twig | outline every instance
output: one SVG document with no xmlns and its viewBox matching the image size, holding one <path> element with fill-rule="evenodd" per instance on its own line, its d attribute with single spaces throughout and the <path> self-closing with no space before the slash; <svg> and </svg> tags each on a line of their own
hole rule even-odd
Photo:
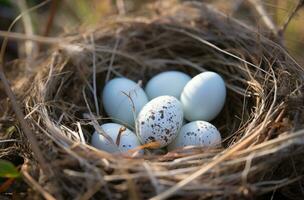
<svg viewBox="0 0 304 200">
<path fill-rule="evenodd" d="M 264 24 L 275 36 L 278 35 L 278 31 L 276 26 L 272 20 L 267 13 L 263 6 L 261 1 L 259 0 L 247 0 L 255 10 L 257 14 L 261 17 L 261 19 Z"/>
<path fill-rule="evenodd" d="M 47 200 L 56 200 L 56 198 L 54 197 L 49 193 L 45 190 L 44 189 L 43 187 L 39 185 L 39 183 L 35 180 L 33 178 L 27 171 L 28 171 L 28 166 L 27 162 L 29 162 L 26 160 L 21 169 L 22 174 L 25 181 L 26 182 L 30 185 L 35 189 L 39 191 L 43 197 Z"/>
<path fill-rule="evenodd" d="M 191 33 L 185 30 L 176 28 L 174 27 L 163 27 L 165 28 L 172 31 L 178 32 L 182 34 L 186 35 L 192 38 L 197 40 L 202 43 L 222 53 L 232 57 L 240 61 L 241 61 L 246 64 L 251 66 L 264 73 L 270 76 L 272 76 L 271 74 L 263 69 L 262 69 L 258 66 L 240 57 L 225 50 L 204 39 L 197 35 Z"/>
<path fill-rule="evenodd" d="M 4 70 L 4 66 L 3 68 L 5 50 L 7 45 L 8 38 L 6 37 L 5 37 L 2 44 L 1 48 L 0 57 L 0 77 L 7 95 L 11 101 L 12 107 L 21 126 L 25 134 L 31 145 L 31 147 L 35 157 L 39 163 L 42 169 L 46 174 L 51 175 L 52 173 L 51 169 L 48 167 L 47 163 L 42 155 L 36 138 L 32 132 L 28 124 L 24 118 L 26 118 L 25 117 L 20 107 L 12 90 L 9 85 L 9 83 L 5 75 Z M 46 4 L 49 1 L 45 1 L 33 7 L 22 13 L 13 21 L 8 30 L 8 33 L 12 29 L 15 23 L 25 14 Z"/>
<path fill-rule="evenodd" d="M 191 182 L 200 176 L 204 174 L 228 158 L 236 152 L 238 151 L 250 143 L 256 136 L 260 134 L 261 129 L 255 133 L 254 133 L 241 143 L 232 148 L 212 162 L 204 166 L 181 181 L 167 190 L 152 198 L 150 199 L 153 200 L 163 200 L 168 198 Z"/>
<path fill-rule="evenodd" d="M 100 190 L 103 185 L 104 184 L 100 181 L 96 182 L 98 183 L 93 183 L 95 184 L 91 186 L 93 187 L 91 187 L 78 199 L 81 200 L 87 200 L 91 199 L 94 194 Z"/>
<path fill-rule="evenodd" d="M 57 0 L 52 0 L 49 14 L 47 22 L 43 36 L 47 36 L 49 33 L 53 23 L 56 12 L 58 7 L 59 1 Z"/>
<path fill-rule="evenodd" d="M 118 151 L 120 151 L 117 145 L 114 144 L 116 144 L 110 136 L 104 132 L 104 130 L 100 127 L 96 118 L 93 114 L 91 110 L 87 99 L 85 93 L 84 89 L 83 88 L 82 92 L 86 105 L 90 114 L 90 117 L 91 123 L 88 124 L 90 124 L 94 127 L 96 131 L 107 139 L 117 150 Z"/>
<path fill-rule="evenodd" d="M 24 12 L 24 11 L 28 10 L 27 4 L 26 1 L 16 1 L 16 4 L 21 12 L 25 13 L 22 18 L 23 25 L 24 29 L 26 35 L 30 36 L 34 35 L 34 30 L 31 18 L 28 12 Z M 30 68 L 33 61 L 33 59 L 38 53 L 38 48 L 37 44 L 33 41 L 25 41 L 24 46 L 25 51 L 27 68 Z"/>
<path fill-rule="evenodd" d="M 1 48 L 0 57 L 0 64 L 3 63 L 4 63 L 4 55 L 5 51 L 8 41 L 9 35 L 10 37 L 10 32 L 15 24 L 19 21 L 18 20 L 22 18 L 22 16 L 30 12 L 43 6 L 49 2 L 51 0 L 47 0 L 29 9 L 24 12 L 23 12 L 18 16 L 15 19 L 11 24 L 8 29 L 8 31 L 0 31 L 0 35 L 0 36 L 4 37 Z M 1 34 L 2 32 L 3 34 L 2 36 Z M 23 35 L 24 37 L 24 34 Z"/>
<path fill-rule="evenodd" d="M 39 191 L 43 197 L 47 200 L 56 200 L 56 198 L 51 195 L 51 194 L 44 190 L 42 186 L 38 185 L 40 184 L 38 183 L 30 176 L 31 175 L 26 172 L 28 171 L 22 170 L 22 173 L 25 181 L 35 189 Z"/>
<path fill-rule="evenodd" d="M 272 71 L 274 79 L 274 98 L 270 107 L 266 115 L 262 124 L 256 131 L 251 134 L 248 134 L 248 136 L 238 143 L 233 146 L 213 161 L 204 166 L 189 176 L 167 190 L 152 198 L 151 200 L 161 200 L 166 199 L 171 196 L 175 193 L 180 189 L 184 187 L 192 181 L 196 179 L 210 170 L 219 164 L 227 159 L 235 153 L 241 150 L 246 147 L 259 135 L 263 132 L 265 131 L 266 124 L 269 119 L 270 114 L 274 111 L 273 110 L 276 100 L 277 94 L 277 88 L 276 81 L 273 70 Z"/>
<path fill-rule="evenodd" d="M 243 185 L 247 185 L 248 174 L 249 174 L 253 158 L 254 158 L 254 154 L 256 153 L 251 153 L 247 158 L 246 160 L 245 167 L 243 171 L 241 176 Z"/>
<path fill-rule="evenodd" d="M 120 128 L 115 142 L 118 147 L 119 147 L 121 138 L 125 130 L 126 131 L 127 130 L 126 127 L 123 126 L 121 127 Z"/>
<path fill-rule="evenodd" d="M 231 7 L 231 10 L 229 15 L 231 15 L 232 16 L 235 12 L 236 14 L 236 10 L 237 12 L 241 6 L 242 5 L 244 0 L 238 0 L 234 1 L 234 2 Z"/>
<path fill-rule="evenodd" d="M 44 172 L 50 174 L 51 172 L 48 166 L 47 167 L 47 163 L 41 153 L 41 151 L 39 147 L 38 142 L 36 138 L 32 132 L 28 124 L 24 118 L 26 118 L 25 117 L 10 87 L 7 79 L 4 73 L 2 62 L 0 65 L 0 77 L 4 87 L 5 91 L 11 102 L 13 109 L 22 128 L 25 134 L 31 145 L 31 147 L 37 160 L 41 166 Z"/>
<path fill-rule="evenodd" d="M 119 45 L 120 40 L 118 37 L 116 41 L 115 40 L 114 50 L 113 48 L 113 53 L 112 53 L 110 62 L 106 76 L 106 77 L 105 81 L 107 82 L 109 81 L 112 69 L 116 54 L 117 53 L 115 53 Z M 119 31 L 117 31 L 116 33 L 117 35 Z"/>
<path fill-rule="evenodd" d="M 119 15 L 125 15 L 126 13 L 124 0 L 116 0 L 116 6 L 118 10 Z"/>
<path fill-rule="evenodd" d="M 98 115 L 100 114 L 99 109 L 99 107 L 97 95 L 96 74 L 96 58 L 95 43 L 93 34 L 91 34 L 91 37 L 90 37 L 93 48 L 92 53 L 93 58 L 91 59 L 93 59 L 92 63 L 93 61 L 93 72 L 92 77 L 93 75 L 93 92 L 94 100 L 96 112 L 97 116 Z"/>
<path fill-rule="evenodd" d="M 147 162 L 143 162 L 143 165 L 146 170 L 147 174 L 150 179 L 151 182 L 155 189 L 156 194 L 158 194 L 162 192 L 164 188 L 163 187 L 160 183 L 159 185 L 159 182 L 155 176 L 152 171 L 152 169 L 148 163 Z"/>
<path fill-rule="evenodd" d="M 299 0 L 297 5 L 289 16 L 286 20 L 282 26 L 279 30 L 280 37 L 281 35 L 282 37 L 289 24 L 292 19 L 302 6 L 304 6 L 304 0 Z"/>
<path fill-rule="evenodd" d="M 87 144 L 86 143 L 82 129 L 81 124 L 78 122 L 76 123 L 79 131 L 78 132 L 80 138 L 80 142 L 83 144 Z"/>
<path fill-rule="evenodd" d="M 0 37 L 7 38 L 15 40 L 28 40 L 37 42 L 47 44 L 54 45 L 62 43 L 64 43 L 63 39 L 59 38 L 51 37 L 47 37 L 36 35 L 25 35 L 24 33 L 20 33 L 14 32 L 4 31 L 0 30 Z M 4 45 L 4 42 L 3 43 Z"/>
</svg>

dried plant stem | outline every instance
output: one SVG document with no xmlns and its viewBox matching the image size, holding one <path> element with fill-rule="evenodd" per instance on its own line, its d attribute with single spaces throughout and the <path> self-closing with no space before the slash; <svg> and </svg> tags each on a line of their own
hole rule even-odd
<svg viewBox="0 0 304 200">
<path fill-rule="evenodd" d="M 92 55 L 93 71 L 92 76 L 94 77 L 92 78 L 93 84 L 93 93 L 95 106 L 96 114 L 98 115 L 100 114 L 99 109 L 99 105 L 97 95 L 98 97 L 97 93 L 97 89 L 96 74 L 96 57 L 95 44 L 94 35 L 93 37 L 92 33 L 90 38 L 93 48 Z"/>
<path fill-rule="evenodd" d="M 26 1 L 16 1 L 16 3 L 19 8 L 24 14 L 22 18 L 23 25 L 25 33 L 28 36 L 33 36 L 34 34 L 34 30 L 31 18 L 29 13 L 24 11 L 28 10 L 28 9 Z M 25 53 L 27 62 L 27 68 L 30 68 L 34 58 L 38 53 L 38 48 L 37 44 L 33 41 L 27 40 L 29 41 L 25 41 L 24 45 L 25 49 Z"/>
<path fill-rule="evenodd" d="M 68 199 L 85 199 L 102 197 L 106 194 L 109 199 L 147 198 L 158 199 L 175 198 L 180 199 L 191 198 L 236 198 L 248 191 L 253 191 L 256 196 L 273 191 L 280 187 L 291 188 L 290 184 L 302 176 L 293 172 L 303 167 L 303 128 L 295 128 L 293 121 L 299 115 L 292 115 L 303 111 L 302 101 L 303 97 L 304 71 L 286 51 L 283 47 L 246 25 L 230 17 L 225 16 L 207 5 L 198 3 L 187 2 L 174 8 L 172 14 L 144 20 L 133 19 L 123 20 L 112 19 L 94 30 L 62 39 L 56 50 L 56 59 L 48 55 L 45 59 L 44 70 L 39 71 L 32 84 L 27 87 L 26 111 L 27 119 L 39 134 L 44 135 L 43 141 L 51 151 L 44 155 L 55 159 L 51 166 L 57 171 L 65 172 L 63 176 L 58 176 L 58 186 Z M 142 149 L 159 147 L 158 141 L 137 147 L 127 152 L 108 153 L 97 149 L 87 144 L 81 144 L 80 141 L 90 141 L 93 131 L 97 131 L 107 139 L 109 143 L 119 144 L 123 130 L 121 128 L 118 138 L 113 139 L 101 129 L 99 122 L 105 123 L 111 120 L 100 108 L 100 116 L 94 116 L 92 109 L 96 103 L 96 97 L 87 94 L 95 92 L 91 80 L 104 83 L 111 78 L 112 73 L 116 76 L 125 76 L 133 80 L 141 80 L 145 83 L 156 74 L 167 70 L 176 70 L 185 72 L 193 76 L 207 70 L 215 71 L 223 76 L 227 87 L 227 102 L 222 112 L 214 122 L 221 132 L 223 147 L 219 148 L 184 147 L 166 153 L 163 149 L 151 150 L 146 154 L 138 157 L 128 156 Z M 64 45 L 77 46 L 82 50 L 73 54 L 63 50 Z M 91 44 L 81 36 L 92 36 Z M 131 101 L 134 108 L 130 94 L 122 91 Z M 277 171 L 277 166 L 284 170 L 283 174 Z M 290 156 L 295 160 L 291 167 Z M 300 116 L 297 123 L 304 123 Z M 129 127 L 136 132 L 136 127 Z M 54 91 L 59 87 L 60 92 Z"/>
<path fill-rule="evenodd" d="M 21 126 L 31 145 L 31 147 L 37 160 L 41 166 L 44 172 L 50 175 L 51 175 L 51 171 L 47 164 L 46 160 L 44 158 L 41 153 L 41 151 L 39 147 L 38 142 L 31 130 L 31 129 L 28 124 L 25 120 L 25 116 L 21 110 L 19 105 L 14 94 L 10 87 L 6 77 L 4 74 L 2 65 L 0 65 L 0 78 L 3 84 L 6 93 L 10 100 L 14 111 Z"/>
<path fill-rule="evenodd" d="M 45 36 L 49 35 L 49 33 L 52 27 L 56 12 L 57 12 L 58 4 L 61 2 L 57 0 L 52 0 L 49 14 L 47 22 L 44 33 L 43 32 L 43 36 Z"/>
<path fill-rule="evenodd" d="M 301 8 L 304 6 L 304 0 L 299 0 L 297 4 L 291 13 L 282 26 L 279 30 L 280 35 L 283 35 L 288 26 L 288 25 L 293 18 L 300 9 Z"/>
<path fill-rule="evenodd" d="M 43 6 L 49 2 L 51 0 L 45 0 L 45 1 L 23 12 L 18 16 L 15 19 L 11 24 L 8 29 L 8 31 L 1 31 L 0 29 L 0 36 L 4 37 L 3 42 L 1 46 L 0 59 L 0 63 L 3 63 L 4 61 L 4 55 L 6 47 L 8 42 L 8 37 L 9 39 L 12 33 L 11 32 L 11 31 L 14 26 L 18 21 L 19 20 L 25 15 L 30 12 Z M 26 36 L 27 35 L 22 34 L 24 40 L 24 36 Z M 19 37 L 20 40 L 22 37 Z M 32 36 L 27 36 L 29 37 L 31 37 Z"/>
<path fill-rule="evenodd" d="M 261 133 L 259 132 L 263 130 L 261 128 L 260 130 L 251 135 L 245 140 L 241 143 L 233 147 L 211 162 L 195 172 L 172 187 L 160 194 L 150 199 L 153 200 L 161 200 L 169 198 L 171 196 L 179 190 L 200 176 L 207 172 L 211 169 L 231 156 L 238 151 L 247 146 L 249 142 L 250 142 Z"/>
<path fill-rule="evenodd" d="M 0 78 L 3 84 L 6 93 L 11 102 L 12 106 L 12 107 L 21 126 L 25 134 L 31 145 L 31 147 L 34 153 L 34 155 L 41 166 L 41 167 L 45 173 L 51 176 L 52 176 L 52 172 L 50 168 L 49 168 L 45 159 L 41 153 L 41 151 L 39 147 L 38 142 L 36 138 L 32 132 L 31 129 L 25 119 L 25 116 L 21 110 L 21 109 L 13 92 L 5 75 L 4 70 L 3 64 L 4 62 L 4 56 L 7 43 L 8 39 L 9 38 L 5 37 L 2 44 L 1 48 L 0 57 Z M 37 5 L 32 8 L 25 11 L 15 19 L 8 29 L 8 33 L 9 33 L 16 22 L 25 14 L 44 5 L 49 1 L 45 1 Z"/>
<path fill-rule="evenodd" d="M 125 3 L 124 0 L 116 0 L 116 6 L 118 10 L 120 16 L 121 15 L 125 15 L 126 13 L 125 7 Z"/>
<path fill-rule="evenodd" d="M 256 13 L 260 16 L 262 21 L 267 28 L 276 36 L 278 33 L 277 27 L 276 26 L 272 20 L 263 6 L 261 0 L 247 0 L 250 5 L 255 9 Z"/>
<path fill-rule="evenodd" d="M 28 173 L 27 164 L 24 164 L 21 171 L 25 181 L 35 189 L 40 192 L 41 195 L 47 200 L 56 200 L 56 198 L 54 197 L 43 188 L 40 184 L 36 182 L 32 176 Z"/>
<path fill-rule="evenodd" d="M 25 35 L 27 34 L 13 32 L 5 31 L 0 30 L 0 37 L 7 38 L 14 40 L 19 40 L 23 41 L 28 40 L 37 42 L 45 44 L 53 45 L 57 45 L 61 43 L 65 43 L 61 38 L 57 38 L 47 37 L 35 35 Z"/>
</svg>

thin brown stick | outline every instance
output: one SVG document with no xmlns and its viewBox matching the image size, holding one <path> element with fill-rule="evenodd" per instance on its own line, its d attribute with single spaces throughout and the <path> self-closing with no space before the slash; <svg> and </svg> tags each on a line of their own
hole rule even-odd
<svg viewBox="0 0 304 200">
<path fill-rule="evenodd" d="M 0 64 L 0 77 L 7 95 L 11 101 L 12 107 L 23 130 L 31 145 L 31 147 L 37 160 L 41 166 L 41 167 L 45 173 L 50 174 L 51 174 L 51 171 L 47 164 L 46 160 L 44 158 L 41 153 L 41 151 L 39 147 L 38 142 L 36 138 L 32 132 L 31 129 L 25 119 L 24 120 L 25 117 L 20 107 L 12 90 L 9 85 L 8 81 L 4 73 L 2 64 Z"/>
<path fill-rule="evenodd" d="M 104 184 L 100 181 L 99 181 L 93 185 L 78 199 L 81 200 L 87 200 L 91 199 L 94 194 L 100 190 L 100 189 L 103 185 Z"/>
<path fill-rule="evenodd" d="M 194 180 L 208 171 L 222 162 L 231 156 L 236 152 L 240 150 L 246 146 L 258 135 L 259 135 L 262 130 L 257 131 L 241 143 L 235 146 L 222 155 L 212 162 L 209 163 L 189 176 L 185 179 L 179 182 L 164 192 L 150 199 L 153 200 L 163 200 L 168 198 L 178 191 L 178 190 L 182 188 Z"/>
<path fill-rule="evenodd" d="M 49 193 L 41 186 L 37 182 L 27 171 L 27 164 L 24 164 L 21 171 L 24 179 L 25 181 L 26 182 L 35 189 L 39 191 L 42 196 L 47 200 L 56 200 L 56 198 L 54 197 Z"/>
<path fill-rule="evenodd" d="M 52 173 L 51 169 L 48 166 L 46 161 L 42 155 L 36 138 L 32 132 L 31 129 L 25 119 L 24 120 L 25 116 L 21 110 L 21 108 L 13 92 L 5 75 L 4 70 L 3 64 L 4 62 L 4 55 L 8 39 L 9 38 L 5 37 L 1 47 L 0 58 L 0 77 L 4 87 L 6 93 L 8 97 L 11 101 L 12 107 L 21 126 L 25 134 L 31 145 L 31 147 L 34 153 L 34 155 L 39 163 L 43 171 L 47 174 L 51 175 Z M 45 4 L 48 1 L 44 1 L 46 2 L 41 3 L 30 9 L 29 9 L 18 16 L 10 26 L 8 30 L 8 32 L 12 29 L 14 25 L 22 16 L 23 15 Z"/>
<path fill-rule="evenodd" d="M 152 198 L 151 200 L 161 200 L 166 199 L 185 186 L 191 182 L 211 169 L 227 159 L 235 153 L 244 148 L 265 130 L 266 125 L 268 118 L 272 112 L 276 101 L 277 93 L 277 88 L 276 81 L 273 70 L 274 82 L 274 98 L 270 107 L 261 126 L 257 130 L 242 141 L 233 146 L 213 161 L 204 166 L 200 169 L 175 185 L 164 192 Z"/>
<path fill-rule="evenodd" d="M 261 1 L 259 0 L 247 0 L 248 3 L 254 8 L 256 13 L 260 16 L 263 23 L 274 35 L 278 35 L 278 31 L 276 26 L 270 17 L 267 13 L 267 12 L 263 6 Z"/>
<path fill-rule="evenodd" d="M 57 38 L 47 37 L 35 35 L 26 35 L 22 33 L 18 33 L 14 32 L 4 31 L 0 30 L 0 37 L 7 38 L 14 40 L 23 40 L 21 41 L 28 40 L 35 41 L 37 42 L 46 44 L 55 45 L 63 42 L 61 38 Z"/>
<path fill-rule="evenodd" d="M 28 36 L 34 35 L 34 29 L 33 25 L 32 20 L 29 13 L 23 11 L 29 10 L 28 9 L 28 7 L 26 1 L 16 1 L 16 3 L 19 9 L 24 13 L 25 13 L 22 18 L 23 25 L 24 29 L 26 35 L 30 35 Z M 31 65 L 35 56 L 37 56 L 38 52 L 38 48 L 37 44 L 33 41 L 25 41 L 24 44 L 24 50 L 26 57 L 27 63 L 26 61 L 27 67 L 28 69 Z M 21 48 L 22 49 L 23 45 Z"/>
<path fill-rule="evenodd" d="M 282 26 L 279 30 L 279 33 L 282 37 L 284 33 L 288 26 L 290 22 L 299 10 L 301 8 L 304 6 L 304 0 L 299 0 L 293 11 L 291 13 Z"/>
<path fill-rule="evenodd" d="M 125 15 L 126 13 L 124 0 L 116 0 L 116 6 L 118 10 L 119 15 Z"/>
<path fill-rule="evenodd" d="M 3 36 L 4 38 L 1 46 L 0 59 L 0 63 L 4 63 L 4 55 L 5 51 L 8 41 L 8 39 L 10 35 L 10 33 L 15 24 L 21 19 L 23 15 L 27 14 L 27 13 L 39 8 L 43 6 L 49 2 L 51 0 L 47 0 L 29 9 L 24 12 L 23 12 L 18 16 L 15 19 L 11 24 L 8 29 L 8 31 L 0 31 L 0 35 L 1 37 L 1 32 L 7 33 Z"/>
<path fill-rule="evenodd" d="M 49 35 L 49 33 L 52 27 L 55 15 L 56 14 L 59 3 L 59 1 L 57 0 L 52 0 L 49 14 L 47 22 L 44 33 L 43 32 L 43 36 L 45 36 Z"/>
<path fill-rule="evenodd" d="M 96 57 L 95 44 L 94 35 L 92 34 L 91 33 L 90 37 L 93 48 L 92 55 L 93 71 L 92 78 L 93 84 L 92 82 L 93 92 L 94 100 L 96 112 L 97 115 L 100 115 L 98 99 L 97 94 L 97 89 L 96 72 Z"/>
<path fill-rule="evenodd" d="M 304 131 L 293 132 L 292 116 L 281 111 L 288 105 L 286 112 L 295 113 L 289 109 L 289 99 L 300 100 L 302 93 L 300 89 L 303 84 L 303 71 L 288 55 L 284 49 L 254 30 L 235 22 L 233 18 L 222 18 L 217 14 L 213 15 L 210 11 L 200 7 L 199 12 L 203 15 L 202 19 L 197 20 L 198 24 L 177 24 L 171 21 L 159 24 L 159 22 L 139 24 L 135 22 L 130 26 L 121 22 L 114 26 L 101 27 L 93 33 L 96 42 L 94 46 L 80 38 L 65 44 L 83 47 L 82 53 L 87 56 L 96 50 L 96 72 L 92 70 L 94 66 L 90 58 L 80 59 L 80 53 L 67 58 L 69 62 L 65 63 L 57 62 L 50 64 L 48 55 L 46 66 L 54 69 L 54 73 L 50 73 L 39 71 L 36 77 L 37 83 L 30 85 L 33 89 L 26 100 L 28 104 L 26 111 L 39 132 L 45 133 L 44 141 L 49 144 L 51 150 L 59 153 L 59 165 L 51 165 L 66 175 L 58 178 L 63 186 L 62 190 L 68 198 L 89 198 L 97 191 L 109 193 L 109 200 L 114 193 L 113 198 L 147 198 L 159 195 L 178 184 L 177 190 L 169 195 L 177 195 L 181 198 L 198 196 L 202 198 L 231 197 L 247 191 L 260 195 L 264 191 L 274 191 L 284 183 L 287 186 L 296 174 L 290 169 L 290 165 L 281 165 L 288 170 L 278 181 L 277 172 L 272 168 L 278 162 L 289 160 L 289 156 L 298 156 L 301 152 L 301 141 Z M 99 124 L 109 118 L 105 116 L 94 117 L 90 108 L 94 107 L 94 99 L 86 96 L 94 89 L 87 79 L 95 72 L 101 79 L 105 79 L 113 54 L 115 54 L 115 65 L 110 72 L 127 76 L 133 80 L 146 79 L 153 76 L 157 71 L 177 69 L 193 75 L 211 69 L 222 75 L 227 82 L 227 89 L 230 93 L 228 99 L 228 109 L 224 109 L 224 115 L 219 116 L 218 127 L 223 134 L 227 148 L 209 149 L 188 147 L 171 151 L 165 155 L 159 155 L 158 150 L 149 150 L 148 154 L 135 158 L 131 153 L 145 148 L 158 147 L 157 143 L 140 146 L 125 153 L 110 154 L 96 149 L 88 144 L 84 145 L 78 143 L 82 125 L 87 140 L 90 139 L 91 132 L 95 129 L 103 134 Z M 121 28 L 119 51 L 111 49 L 116 39 L 115 30 Z M 66 88 L 48 98 L 44 98 L 46 93 L 54 94 L 54 89 L 66 84 Z M 105 187 L 100 187 L 90 183 L 101 180 Z M 274 172 L 271 179 L 265 179 L 262 174 Z M 276 90 L 287 98 L 276 99 Z M 79 88 L 85 88 L 89 91 L 83 90 L 83 99 L 79 93 Z M 65 52 L 58 51 L 62 58 L 66 58 Z M 75 187 L 70 187 L 71 182 L 80 183 Z M 111 191 L 107 191 L 107 186 L 111 186 Z M 189 18 L 192 12 L 186 12 Z M 288 88 L 284 88 L 286 80 Z M 71 78 L 71 72 L 76 75 Z M 142 165 L 146 160 L 148 165 Z M 94 126 L 87 129 L 90 124 Z M 93 32 L 87 32 L 85 36 Z M 72 106 L 70 102 L 76 102 Z M 80 111 L 74 114 L 74 110 Z M 89 181 L 83 181 L 87 177 Z"/>
</svg>

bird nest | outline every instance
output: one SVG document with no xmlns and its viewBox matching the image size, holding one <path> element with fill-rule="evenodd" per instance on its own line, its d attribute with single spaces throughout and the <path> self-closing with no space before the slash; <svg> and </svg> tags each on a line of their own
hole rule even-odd
<svg viewBox="0 0 304 200">
<path fill-rule="evenodd" d="M 174 8 L 166 15 L 150 18 L 119 18 L 108 20 L 95 29 L 79 34 L 67 35 L 44 61 L 29 88 L 28 96 L 24 99 L 27 118 L 39 141 L 41 153 L 47 161 L 52 175 L 39 172 L 34 162 L 30 162 L 27 170 L 38 181 L 33 185 L 45 198 L 70 199 L 163 199 L 170 197 L 183 199 L 219 197 L 254 197 L 275 191 L 285 195 L 294 195 L 301 191 L 292 186 L 299 184 L 303 170 L 303 130 L 303 70 L 286 51 L 286 50 L 272 39 L 235 19 L 226 16 L 207 5 L 185 3 Z M 103 109 L 100 95 L 106 81 L 117 76 L 123 76 L 144 85 L 153 75 L 168 70 L 179 70 L 192 76 L 208 70 L 218 72 L 225 81 L 227 89 L 227 100 L 222 111 L 212 123 L 220 130 L 223 140 L 222 147 L 209 149 L 194 147 L 188 147 L 169 152 L 161 150 L 146 150 L 145 156 L 133 157 L 123 154 L 110 154 L 90 146 L 90 139 L 96 127 L 110 121 Z"/>
</svg>

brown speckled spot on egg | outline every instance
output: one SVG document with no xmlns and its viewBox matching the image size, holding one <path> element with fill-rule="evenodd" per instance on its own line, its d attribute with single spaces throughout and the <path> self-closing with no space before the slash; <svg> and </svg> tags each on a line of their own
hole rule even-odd
<svg viewBox="0 0 304 200">
<path fill-rule="evenodd" d="M 160 118 L 163 119 L 164 117 L 164 110 L 160 110 L 159 112 L 160 114 Z"/>
<path fill-rule="evenodd" d="M 152 136 L 149 136 L 148 139 L 154 142 L 155 140 L 156 139 Z"/>
</svg>

